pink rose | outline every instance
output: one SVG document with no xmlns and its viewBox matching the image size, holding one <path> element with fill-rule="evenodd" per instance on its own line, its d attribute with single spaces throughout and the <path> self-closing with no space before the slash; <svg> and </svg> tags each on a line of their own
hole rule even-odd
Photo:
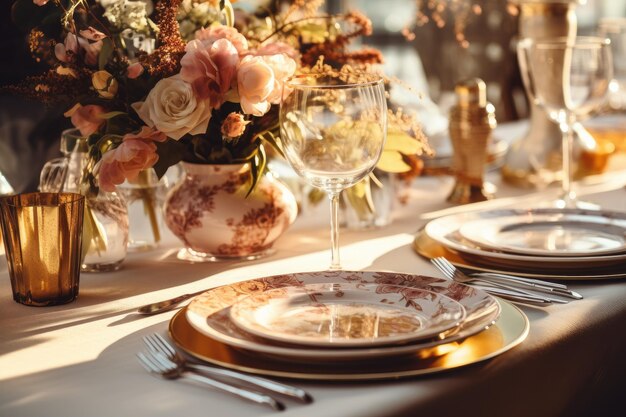
<svg viewBox="0 0 626 417">
<path fill-rule="evenodd" d="M 88 136 L 96 132 L 105 121 L 101 116 L 106 111 L 100 105 L 88 105 L 82 106 L 78 104 L 64 114 L 67 117 L 71 117 L 71 121 L 74 126 L 79 129 L 82 136 Z"/>
<path fill-rule="evenodd" d="M 116 185 L 123 183 L 126 179 L 131 180 L 136 179 L 140 171 L 152 167 L 158 160 L 157 148 L 153 141 L 163 142 L 167 139 L 163 133 L 148 127 L 143 126 L 141 131 L 135 134 L 128 134 L 123 137 L 123 141 L 117 148 L 107 151 L 99 162 L 95 170 L 98 178 L 99 187 L 105 191 L 114 191 Z"/>
<path fill-rule="evenodd" d="M 247 125 L 251 121 L 246 121 L 243 115 L 239 113 L 235 112 L 231 112 L 224 120 L 221 127 L 221 132 L 224 137 L 232 139 L 241 136 L 245 130 Z"/>
<path fill-rule="evenodd" d="M 127 71 L 127 77 L 130 79 L 135 79 L 141 75 L 144 71 L 144 69 L 142 65 L 138 62 L 137 62 L 128 66 Z"/>
<path fill-rule="evenodd" d="M 240 63 L 237 74 L 238 84 L 238 92 L 242 108 L 244 113 L 256 116 L 263 116 L 269 109 L 271 104 L 276 104 L 280 102 L 282 85 L 285 79 L 293 74 L 296 69 L 296 64 L 294 60 L 283 54 L 278 55 L 262 56 L 246 56 Z"/>
<path fill-rule="evenodd" d="M 290 58 L 298 62 L 300 56 L 299 52 L 292 46 L 284 42 L 279 41 L 270 43 L 264 45 L 254 52 L 254 55 L 261 56 L 269 55 L 286 54 Z"/>
<path fill-rule="evenodd" d="M 224 101 L 224 96 L 230 88 L 236 73 L 236 68 L 239 61 L 238 51 L 228 39 L 220 39 L 207 46 L 198 40 L 190 41 L 187 45 L 185 54 L 181 60 L 181 76 L 183 80 L 193 85 L 195 94 L 202 99 L 208 98 L 212 108 L 218 108 Z"/>
<path fill-rule="evenodd" d="M 239 54 L 244 54 L 248 48 L 248 44 L 247 40 L 243 35 L 239 33 L 237 29 L 232 27 L 218 25 L 220 26 L 212 26 L 208 28 L 203 28 L 195 32 L 195 36 L 196 40 L 202 41 L 203 44 L 209 46 L 220 39 L 226 39 L 230 41 L 237 50 Z"/>
</svg>

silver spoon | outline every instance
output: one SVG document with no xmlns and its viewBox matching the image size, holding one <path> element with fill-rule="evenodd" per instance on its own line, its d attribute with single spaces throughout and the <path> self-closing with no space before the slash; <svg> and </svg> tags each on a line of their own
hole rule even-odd
<svg viewBox="0 0 626 417">
<path fill-rule="evenodd" d="M 149 304 L 143 306 L 137 309 L 138 314 L 150 315 L 157 314 L 171 310 L 175 308 L 179 304 L 186 300 L 202 293 L 206 292 L 206 290 L 202 290 L 200 291 L 188 294 L 184 294 L 173 298 Z"/>
</svg>

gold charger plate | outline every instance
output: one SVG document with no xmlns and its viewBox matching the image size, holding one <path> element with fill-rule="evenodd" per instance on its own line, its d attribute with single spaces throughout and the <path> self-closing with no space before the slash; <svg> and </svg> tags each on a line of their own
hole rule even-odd
<svg viewBox="0 0 626 417">
<path fill-rule="evenodd" d="M 469 269 L 482 272 L 487 272 L 509 274 L 513 273 L 518 276 L 522 277 L 555 280 L 602 280 L 626 278 L 626 272 L 615 272 L 619 269 L 611 270 L 607 270 L 606 272 L 593 274 L 585 273 L 575 274 L 573 273 L 565 275 L 549 271 L 538 273 L 533 273 L 515 270 L 516 269 L 502 269 L 492 268 L 471 263 L 456 253 L 448 249 L 438 242 L 433 239 L 422 229 L 417 234 L 413 243 L 413 248 L 418 254 L 430 259 L 437 257 L 444 257 L 454 265 L 460 268 Z"/>
<path fill-rule="evenodd" d="M 187 353 L 201 360 L 227 368 L 250 373 L 278 377 L 311 380 L 343 381 L 392 379 L 436 373 L 480 362 L 497 356 L 520 344 L 528 336 L 529 320 L 522 311 L 508 302 L 500 301 L 502 310 L 501 315 L 494 325 L 484 331 L 455 344 L 453 352 L 441 356 L 424 359 L 409 355 L 375 361 L 345 362 L 318 362 L 312 363 L 288 361 L 283 361 L 256 353 L 234 348 L 204 335 L 189 324 L 186 317 L 186 308 L 178 312 L 171 320 L 169 326 L 169 334 L 177 346 Z"/>
</svg>

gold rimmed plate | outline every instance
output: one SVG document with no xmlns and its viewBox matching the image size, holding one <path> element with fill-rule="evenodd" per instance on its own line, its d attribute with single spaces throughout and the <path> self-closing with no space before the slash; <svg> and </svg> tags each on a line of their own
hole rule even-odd
<svg viewBox="0 0 626 417">
<path fill-rule="evenodd" d="M 576 209 L 549 209 L 535 209 L 521 210 L 509 209 L 469 212 L 455 214 L 438 218 L 427 223 L 424 230 L 428 237 L 436 241 L 447 249 L 456 253 L 472 263 L 499 268 L 512 268 L 529 272 L 559 271 L 561 273 L 572 273 L 577 275 L 602 268 L 618 267 L 626 262 L 626 253 L 591 256 L 537 256 L 508 253 L 481 247 L 463 238 L 459 231 L 463 225 L 477 220 L 494 219 L 509 216 L 517 216 L 531 218 L 538 215 L 560 216 L 567 215 L 575 215 L 583 218 L 587 216 L 602 216 L 608 219 L 622 220 L 626 219 L 626 214 L 614 212 Z"/>
<path fill-rule="evenodd" d="M 611 268 L 589 271 L 585 269 L 566 273 L 561 273 L 547 270 L 532 272 L 516 266 L 510 267 L 497 267 L 484 265 L 473 262 L 448 249 L 427 235 L 423 229 L 417 233 L 413 243 L 413 249 L 420 255 L 430 259 L 437 257 L 444 257 L 456 267 L 481 272 L 486 272 L 506 274 L 514 274 L 521 277 L 554 280 L 564 280 L 568 281 L 583 280 L 604 280 L 626 278 L 626 272 L 623 272 L 623 268 Z"/>
<path fill-rule="evenodd" d="M 293 287 L 277 288 L 248 296 L 234 303 L 230 309 L 230 319 L 243 330 L 256 336 L 283 343 L 323 347 L 367 347 L 406 343 L 428 339 L 443 339 L 448 331 L 453 331 L 462 323 L 466 314 L 463 306 L 449 297 L 427 290 L 388 285 L 382 294 L 377 284 L 349 283 L 319 283 Z"/>
<path fill-rule="evenodd" d="M 279 288 L 298 287 L 313 284 L 374 284 L 376 294 L 397 293 L 397 287 L 406 287 L 401 296 L 408 302 L 415 294 L 425 289 L 450 298 L 461 304 L 465 310 L 466 317 L 452 333 L 445 335 L 445 342 L 459 341 L 484 330 L 493 324 L 499 315 L 500 306 L 494 297 L 479 289 L 444 279 L 419 275 L 387 272 L 359 271 L 321 271 L 280 275 L 246 281 L 214 288 L 194 298 L 186 311 L 188 321 L 200 332 L 211 338 L 233 347 L 264 354 L 300 361 L 313 361 L 335 360 L 354 361 L 394 356 L 411 352 L 417 352 L 424 357 L 432 354 L 433 350 L 442 343 L 442 338 L 437 338 L 417 341 L 410 344 L 366 347 L 329 347 L 299 346 L 276 342 L 257 337 L 243 330 L 231 321 L 230 310 L 233 305 L 246 297 Z"/>
<path fill-rule="evenodd" d="M 169 330 L 170 336 L 177 346 L 187 353 L 203 361 L 235 370 L 268 376 L 309 380 L 332 381 L 378 380 L 417 376 L 441 372 L 481 362 L 499 355 L 520 344 L 528 336 L 529 322 L 524 313 L 516 307 L 504 301 L 500 301 L 502 313 L 496 323 L 488 329 L 462 341 L 450 343 L 449 353 L 424 359 L 410 354 L 374 361 L 369 360 L 353 362 L 338 361 L 316 362 L 302 362 L 287 360 L 280 360 L 253 352 L 235 348 L 205 335 L 194 328 L 187 320 L 186 309 L 180 311 L 170 320 Z M 441 345 L 441 351 L 446 352 L 446 345 Z"/>
</svg>

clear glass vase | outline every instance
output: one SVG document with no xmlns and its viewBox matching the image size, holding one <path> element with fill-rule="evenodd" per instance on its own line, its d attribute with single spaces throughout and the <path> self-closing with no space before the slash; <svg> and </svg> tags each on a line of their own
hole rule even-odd
<svg viewBox="0 0 626 417">
<path fill-rule="evenodd" d="M 164 202 L 169 186 L 168 177 L 158 178 L 153 169 L 141 171 L 136 181 L 127 181 L 117 188 L 126 201 L 129 219 L 129 230 L 128 249 L 135 251 L 150 250 L 158 247 L 161 239 L 164 224 L 162 212 Z"/>
<path fill-rule="evenodd" d="M 44 165 L 40 178 L 40 191 L 47 192 L 74 192 L 86 195 L 85 213 L 83 229 L 83 259 L 81 270 L 85 272 L 105 272 L 118 270 L 126 256 L 129 229 L 128 212 L 124 199 L 116 192 L 105 192 L 100 190 L 97 196 L 87 195 L 86 178 L 86 169 L 89 159 L 87 139 L 81 136 L 77 129 L 68 129 L 62 133 L 61 142 L 61 151 L 64 156 L 50 161 Z"/>
</svg>

